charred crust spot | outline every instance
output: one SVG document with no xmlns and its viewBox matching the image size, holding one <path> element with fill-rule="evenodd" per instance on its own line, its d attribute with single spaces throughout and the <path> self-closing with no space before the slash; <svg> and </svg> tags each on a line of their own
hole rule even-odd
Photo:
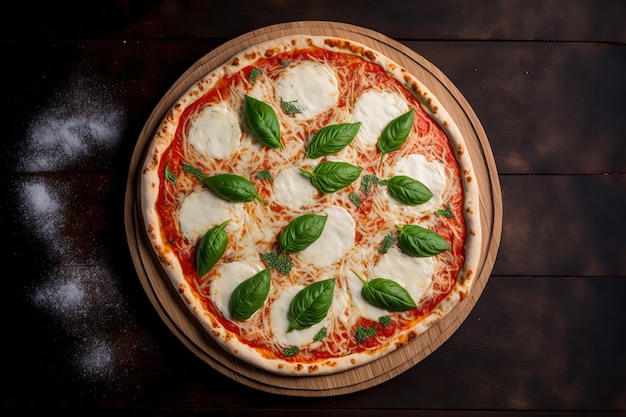
<svg viewBox="0 0 626 417">
<path fill-rule="evenodd" d="M 309 373 L 314 373 L 318 371 L 319 369 L 320 368 L 316 365 L 309 366 L 309 370 L 308 368 Z"/>
<path fill-rule="evenodd" d="M 405 73 L 404 72 L 403 78 L 405 81 L 406 82 L 410 82 L 411 80 L 411 76 L 409 74 Z M 417 88 L 414 83 L 412 84 L 414 89 L 416 89 Z"/>
<path fill-rule="evenodd" d="M 365 50 L 363 54 L 365 57 L 371 61 L 375 61 L 376 59 L 376 55 L 373 51 L 369 50 Z"/>
<path fill-rule="evenodd" d="M 281 51 L 278 50 L 280 49 L 275 47 L 273 48 L 269 48 L 265 51 L 264 56 L 267 58 L 269 58 L 275 55 Z"/>
<path fill-rule="evenodd" d="M 284 365 L 282 364 L 278 364 L 277 368 L 279 369 L 283 369 L 284 367 Z"/>
<path fill-rule="evenodd" d="M 473 210 L 469 207 L 467 207 L 465 211 L 469 214 L 473 214 Z"/>
<path fill-rule="evenodd" d="M 332 48 L 334 48 L 338 47 L 340 42 L 336 39 L 331 39 L 329 38 L 324 40 L 324 44 Z"/>
<path fill-rule="evenodd" d="M 354 365 L 356 364 L 356 361 L 353 357 L 350 361 L 351 364 Z"/>
<path fill-rule="evenodd" d="M 463 154 L 464 156 L 465 151 L 464 146 L 460 143 L 457 144 L 458 150 L 457 152 L 458 158 L 461 158 Z"/>
<path fill-rule="evenodd" d="M 443 121 L 443 125 L 444 127 L 448 127 L 449 125 L 448 121 Z"/>
<path fill-rule="evenodd" d="M 433 106 L 432 109 L 434 113 L 437 113 L 438 109 L 438 106 Z"/>
<path fill-rule="evenodd" d="M 304 367 L 302 364 L 297 364 L 295 368 L 298 371 L 302 371 Z"/>
<path fill-rule="evenodd" d="M 231 63 L 232 66 L 238 66 L 240 61 L 238 57 L 236 57 L 236 59 L 235 57 Z"/>
<path fill-rule="evenodd" d="M 251 52 L 249 53 L 244 55 L 244 59 L 245 58 L 248 60 L 253 60 L 257 57 L 257 53 L 255 52 Z"/>
<path fill-rule="evenodd" d="M 347 50 L 357 55 L 361 56 L 370 61 L 376 61 L 376 55 L 374 51 L 370 50 L 346 40 L 330 38 L 324 39 L 324 44 L 332 48 L 335 48 Z"/>
</svg>

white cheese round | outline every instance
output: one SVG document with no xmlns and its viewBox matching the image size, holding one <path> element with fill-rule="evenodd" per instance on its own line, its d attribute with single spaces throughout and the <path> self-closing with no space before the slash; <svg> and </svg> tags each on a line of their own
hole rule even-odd
<svg viewBox="0 0 626 417">
<path fill-rule="evenodd" d="M 325 209 L 324 214 L 328 216 L 321 236 L 310 246 L 304 250 L 295 254 L 302 260 L 311 264 L 319 268 L 329 266 L 335 263 L 345 256 L 348 251 L 353 247 L 355 238 L 355 222 L 351 215 L 343 208 L 336 206 L 332 206 Z"/>
<path fill-rule="evenodd" d="M 254 265 L 238 261 L 222 264 L 217 268 L 215 277 L 211 280 L 210 297 L 216 307 L 226 319 L 231 320 L 229 305 L 231 296 L 235 288 L 242 282 L 251 277 L 264 268 L 260 265 Z"/>
<path fill-rule="evenodd" d="M 291 167 L 281 171 L 276 177 L 273 182 L 274 194 L 274 199 L 278 204 L 297 210 L 315 203 L 315 197 L 317 193 L 316 189 L 312 184 L 309 178 L 305 177 L 300 171 L 298 167 Z"/>
<path fill-rule="evenodd" d="M 408 104 L 398 94 L 388 91 L 368 90 L 359 97 L 355 103 L 352 118 L 352 122 L 361 122 L 361 126 L 355 138 L 364 146 L 370 148 L 375 147 L 378 140 L 383 130 L 392 120 L 405 113 L 409 110 Z"/>
<path fill-rule="evenodd" d="M 286 346 L 303 346 L 312 342 L 315 335 L 324 325 L 324 321 L 305 329 L 299 330 L 294 330 L 288 333 L 287 330 L 290 324 L 289 312 L 291 303 L 293 299 L 304 286 L 299 285 L 286 288 L 281 292 L 279 298 L 272 303 L 270 314 L 270 322 L 271 328 L 278 342 Z"/>
<path fill-rule="evenodd" d="M 228 202 L 217 196 L 207 188 L 199 188 L 194 191 L 185 197 L 178 210 L 178 215 L 179 223 L 183 236 L 189 240 L 192 241 L 203 235 L 212 227 L 220 224 L 227 220 L 230 220 L 226 227 L 225 231 L 238 230 L 242 226 L 244 211 L 241 205 Z"/>
<path fill-rule="evenodd" d="M 336 75 L 333 70 L 326 66 L 318 63 L 306 61 L 296 65 L 290 66 L 282 73 L 275 83 L 275 90 L 279 101 L 291 102 L 301 113 L 294 114 L 299 118 L 310 119 L 332 108 L 337 102 L 339 97 L 338 82 Z"/>
<path fill-rule="evenodd" d="M 390 314 L 389 312 L 378 307 L 374 306 L 367 301 L 365 299 L 362 295 L 362 289 L 364 285 L 360 279 L 356 275 L 351 272 L 348 276 L 347 280 L 353 307 L 359 315 L 370 320 L 378 321 L 380 317 Z"/>
<path fill-rule="evenodd" d="M 413 206 L 408 206 L 392 200 L 394 211 L 398 212 L 409 211 L 413 212 L 420 211 L 425 212 L 429 211 L 431 212 L 446 205 L 443 194 L 446 188 L 446 184 L 447 180 L 444 166 L 440 163 L 436 161 L 428 162 L 424 156 L 415 154 L 405 156 L 399 160 L 393 169 L 394 175 L 405 175 L 421 182 L 430 189 L 433 195 L 429 201 L 421 205 Z"/>
<path fill-rule="evenodd" d="M 188 143 L 192 145 L 198 153 L 207 157 L 219 159 L 230 157 L 236 152 L 239 146 L 242 133 L 238 118 L 225 104 L 221 103 L 204 107 L 193 120 L 190 126 L 187 138 Z"/>
<path fill-rule="evenodd" d="M 405 254 L 399 249 L 394 247 L 382 256 L 380 260 L 374 267 L 370 279 L 379 277 L 390 279 L 405 287 L 417 304 L 429 290 L 433 280 L 435 261 L 434 257 L 412 257 Z"/>
</svg>

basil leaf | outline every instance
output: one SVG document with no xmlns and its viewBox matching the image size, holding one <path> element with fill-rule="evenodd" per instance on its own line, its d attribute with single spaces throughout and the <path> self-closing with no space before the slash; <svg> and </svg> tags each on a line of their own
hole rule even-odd
<svg viewBox="0 0 626 417">
<path fill-rule="evenodd" d="M 429 188 L 419 181 L 407 176 L 402 175 L 394 176 L 382 182 L 387 185 L 389 193 L 393 198 L 405 204 L 414 206 L 427 202 L 433 195 Z"/>
<path fill-rule="evenodd" d="M 229 221 L 229 219 L 221 224 L 209 229 L 200 240 L 196 253 L 196 269 L 199 276 L 202 277 L 218 262 L 225 252 L 228 241 L 228 237 L 224 229 Z"/>
<path fill-rule="evenodd" d="M 315 159 L 324 156 L 336 154 L 349 144 L 354 138 L 360 127 L 361 122 L 355 123 L 344 123 L 324 126 L 313 136 L 308 145 L 305 157 Z"/>
<path fill-rule="evenodd" d="M 306 176 L 310 178 L 313 185 L 320 191 L 325 194 L 332 193 L 346 187 L 358 178 L 363 168 L 351 164 L 346 162 L 326 161 L 317 165 L 312 172 L 300 168 L 300 171 Z"/>
<path fill-rule="evenodd" d="M 291 321 L 286 332 L 308 328 L 322 321 L 326 316 L 332 303 L 335 284 L 335 279 L 331 278 L 325 280 L 317 281 L 307 286 L 298 292 L 292 301 L 290 307 L 289 316 Z"/>
<path fill-rule="evenodd" d="M 414 257 L 426 257 L 435 255 L 451 248 L 450 244 L 434 231 L 415 225 L 409 225 L 401 226 L 395 225 L 399 232 L 399 247 L 407 254 Z"/>
<path fill-rule="evenodd" d="M 384 278 L 375 278 L 365 283 L 362 289 L 362 295 L 369 303 L 377 307 L 385 309 L 389 311 L 395 311 L 402 312 L 416 307 L 415 302 L 406 289 L 394 281 Z"/>
<path fill-rule="evenodd" d="M 285 112 L 286 113 L 290 115 L 299 114 L 303 112 L 296 106 L 297 100 L 291 101 L 284 101 L 281 97 L 281 101 L 280 103 L 282 108 Z"/>
<path fill-rule="evenodd" d="M 283 145 L 281 141 L 280 126 L 276 113 L 270 105 L 262 101 L 249 96 L 245 94 L 244 101 L 244 118 L 249 128 L 255 137 L 263 144 L 269 147 L 282 149 Z"/>
<path fill-rule="evenodd" d="M 394 281 L 386 278 L 377 278 L 367 281 L 354 271 L 351 271 L 363 282 L 362 294 L 365 300 L 377 307 L 391 311 L 395 311 L 402 312 L 416 307 L 416 303 L 406 289 Z"/>
<path fill-rule="evenodd" d="M 229 303 L 229 310 L 232 317 L 244 321 L 251 317 L 264 303 L 269 293 L 271 280 L 270 268 L 265 268 L 251 277 L 238 284 L 231 295 Z"/>
<path fill-rule="evenodd" d="M 389 122 L 383 130 L 377 144 L 378 149 L 382 152 L 383 156 L 388 153 L 399 149 L 405 142 L 412 128 L 414 119 L 414 110 L 412 107 L 410 110 Z"/>
<path fill-rule="evenodd" d="M 166 180 L 172 182 L 170 183 L 175 184 L 176 182 L 176 178 L 175 174 L 171 171 L 169 164 L 169 159 L 164 170 L 164 176 Z"/>
<path fill-rule="evenodd" d="M 249 202 L 256 199 L 265 204 L 265 200 L 261 197 L 251 181 L 239 175 L 227 173 L 223 173 L 208 177 L 204 177 L 201 181 L 218 195 L 225 200 L 232 202 Z"/>
<path fill-rule="evenodd" d="M 327 219 L 327 215 L 305 214 L 293 219 L 284 229 L 280 234 L 279 239 L 282 250 L 281 254 L 286 253 L 293 253 L 304 250 L 316 241 L 320 236 L 324 228 Z"/>
</svg>

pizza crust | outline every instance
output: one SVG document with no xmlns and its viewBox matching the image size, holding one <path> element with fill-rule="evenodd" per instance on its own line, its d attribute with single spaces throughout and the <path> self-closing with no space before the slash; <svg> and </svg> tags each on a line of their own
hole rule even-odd
<svg viewBox="0 0 626 417">
<path fill-rule="evenodd" d="M 233 356 L 264 370 L 283 375 L 322 375 L 336 373 L 369 363 L 397 349 L 425 331 L 447 314 L 467 296 L 477 275 L 482 240 L 480 219 L 478 186 L 471 159 L 460 131 L 453 119 L 435 96 L 419 80 L 381 53 L 354 41 L 324 36 L 302 36 L 285 37 L 258 44 L 243 51 L 199 80 L 180 97 L 165 116 L 147 150 L 141 176 L 141 210 L 148 238 L 166 274 L 191 312 L 214 340 Z M 412 327 L 394 336 L 393 341 L 379 348 L 312 363 L 294 361 L 279 357 L 269 358 L 230 334 L 228 329 L 206 309 L 205 299 L 187 281 L 182 267 L 177 256 L 167 241 L 156 206 L 161 181 L 166 181 L 160 171 L 161 159 L 172 142 L 183 114 L 199 97 L 219 84 L 220 80 L 233 75 L 256 62 L 259 57 L 269 57 L 280 53 L 311 46 L 342 53 L 352 54 L 379 65 L 418 98 L 423 108 L 448 136 L 461 170 L 461 179 L 464 193 L 463 210 L 467 232 L 465 247 L 465 261 L 458 275 L 454 289 L 427 315 Z M 260 84 L 252 94 L 267 94 L 267 86 Z M 347 288 L 335 289 L 335 296 L 347 297 Z M 249 149 L 260 150 L 260 145 L 248 143 Z"/>
</svg>

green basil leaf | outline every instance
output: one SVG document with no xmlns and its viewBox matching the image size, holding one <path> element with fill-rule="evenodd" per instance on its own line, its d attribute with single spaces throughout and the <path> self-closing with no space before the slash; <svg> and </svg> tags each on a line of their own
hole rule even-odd
<svg viewBox="0 0 626 417">
<path fill-rule="evenodd" d="M 281 101 L 280 103 L 282 108 L 285 112 L 286 113 L 290 115 L 299 114 L 303 112 L 296 106 L 297 100 L 291 101 L 284 101 L 281 97 Z"/>
<path fill-rule="evenodd" d="M 362 295 L 369 303 L 377 307 L 390 311 L 395 311 L 402 312 L 416 307 L 415 302 L 406 289 L 394 281 L 384 278 L 375 278 L 365 283 L 362 289 Z"/>
<path fill-rule="evenodd" d="M 263 144 L 269 147 L 282 149 L 283 145 L 281 141 L 280 126 L 276 113 L 270 105 L 262 101 L 246 95 L 244 99 L 244 118 L 249 128 L 255 137 Z"/>
<path fill-rule="evenodd" d="M 301 251 L 305 249 L 315 242 L 320 236 L 324 228 L 327 219 L 327 215 L 306 214 L 295 218 L 284 228 L 279 237 L 282 251 L 281 254 L 286 253 L 293 253 Z"/>
<path fill-rule="evenodd" d="M 399 245 L 403 252 L 414 257 L 426 257 L 435 255 L 451 248 L 450 244 L 446 241 L 437 233 L 417 225 L 409 225 L 401 226 L 395 225 L 399 232 Z"/>
<path fill-rule="evenodd" d="M 332 193 L 346 187 L 358 178 L 362 171 L 361 167 L 346 162 L 326 161 L 317 165 L 312 172 L 300 168 L 300 171 L 306 176 L 310 178 L 313 185 L 320 191 L 325 194 Z"/>
<path fill-rule="evenodd" d="M 202 178 L 203 183 L 205 184 L 218 195 L 225 200 L 232 202 L 249 202 L 256 199 L 265 204 L 265 200 L 261 197 L 251 181 L 239 175 L 227 173 Z"/>
<path fill-rule="evenodd" d="M 360 127 L 361 122 L 355 123 L 344 123 L 324 126 L 312 137 L 307 147 L 305 158 L 310 158 L 315 159 L 324 156 L 336 154 L 349 144 L 354 138 Z"/>
<path fill-rule="evenodd" d="M 227 220 L 221 224 L 209 229 L 200 240 L 196 253 L 196 269 L 199 276 L 202 277 L 221 259 L 226 249 L 228 242 L 228 237 L 224 229 L 229 221 Z"/>
<path fill-rule="evenodd" d="M 232 317 L 244 321 L 251 317 L 264 303 L 269 293 L 271 280 L 270 268 L 265 268 L 251 277 L 238 284 L 231 295 L 229 303 L 229 310 Z"/>
<path fill-rule="evenodd" d="M 335 286 L 335 278 L 331 278 L 312 283 L 298 292 L 292 301 L 290 307 L 289 316 L 291 321 L 286 332 L 308 328 L 322 321 L 327 315 L 331 305 Z"/>
<path fill-rule="evenodd" d="M 428 201 L 433 195 L 429 188 L 421 182 L 410 177 L 402 175 L 394 176 L 382 182 L 387 185 L 389 193 L 393 198 L 402 203 L 412 206 L 422 204 Z"/>
<path fill-rule="evenodd" d="M 367 281 L 354 271 L 351 271 L 363 282 L 362 294 L 366 301 L 375 306 L 390 311 L 395 311 L 402 312 L 416 307 L 416 303 L 406 289 L 394 281 L 386 278 L 377 278 Z"/>
<path fill-rule="evenodd" d="M 388 153 L 397 150 L 405 143 L 412 128 L 414 119 L 414 110 L 412 107 L 410 110 L 389 122 L 383 130 L 377 144 L 378 149 L 382 152 L 383 156 Z"/>
</svg>

